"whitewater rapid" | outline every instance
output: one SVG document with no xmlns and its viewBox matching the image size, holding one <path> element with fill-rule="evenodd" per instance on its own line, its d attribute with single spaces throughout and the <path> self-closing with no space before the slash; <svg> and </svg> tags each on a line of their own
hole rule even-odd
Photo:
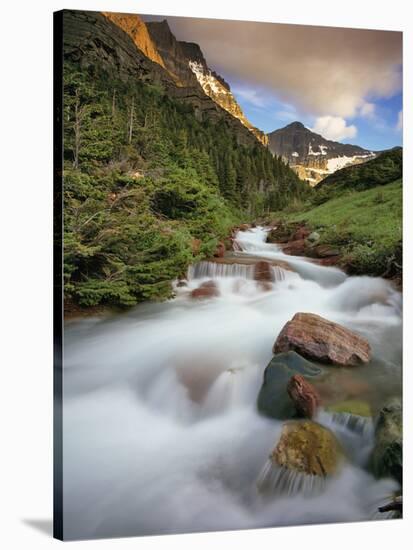
<svg viewBox="0 0 413 550">
<path fill-rule="evenodd" d="M 373 349 L 373 362 L 350 375 L 368 383 L 368 398 L 373 408 L 378 408 L 386 397 L 401 393 L 401 296 L 383 278 L 349 277 L 336 268 L 320 266 L 304 258 L 287 256 L 275 245 L 266 243 L 265 227 L 238 233 L 232 265 L 204 262 L 189 269 L 187 285 L 176 287 L 176 298 L 161 304 L 144 304 L 118 317 L 70 322 L 65 325 L 64 368 L 64 535 L 68 539 L 189 532 L 373 519 L 376 508 L 398 486 L 393 480 L 375 480 L 364 468 L 373 440 L 373 429 L 368 425 L 353 429 L 324 411 L 318 420 L 333 430 L 344 445 L 349 460 L 338 476 L 330 480 L 321 494 L 310 496 L 301 493 L 264 498 L 257 492 L 257 480 L 279 436 L 283 423 L 258 415 L 256 400 L 266 365 L 272 357 L 272 345 L 283 325 L 299 310 L 316 313 L 358 331 L 368 339 Z M 293 272 L 274 266 L 274 283 L 267 289 L 254 280 L 251 266 L 245 261 L 252 258 L 289 262 Z M 191 298 L 191 291 L 210 278 L 216 282 L 220 296 L 201 301 Z"/>
</svg>

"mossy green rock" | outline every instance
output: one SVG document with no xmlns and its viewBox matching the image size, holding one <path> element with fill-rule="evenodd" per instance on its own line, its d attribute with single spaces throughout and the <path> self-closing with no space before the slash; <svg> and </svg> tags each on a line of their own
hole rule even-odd
<svg viewBox="0 0 413 550">
<path fill-rule="evenodd" d="M 293 418 L 296 414 L 295 407 L 287 392 L 287 385 L 290 378 L 296 374 L 300 374 L 310 381 L 321 376 L 324 372 L 323 369 L 305 359 L 293 351 L 275 355 L 265 369 L 263 383 L 259 392 L 257 402 L 258 410 L 263 414 L 272 418 L 279 419 L 284 419 Z"/>
<path fill-rule="evenodd" d="M 371 417 L 372 415 L 370 405 L 364 401 L 356 400 L 345 400 L 332 405 L 325 408 L 330 412 L 339 413 L 346 413 L 363 417 Z"/>
<path fill-rule="evenodd" d="M 392 477 L 402 484 L 402 407 L 400 399 L 393 399 L 386 404 L 380 411 L 378 416 L 375 433 L 375 445 L 372 452 L 370 464 L 373 472 L 377 477 Z"/>
<path fill-rule="evenodd" d="M 295 421 L 287 422 L 283 427 L 281 436 L 279 441 L 271 456 L 272 461 L 279 466 L 307 474 L 326 477 L 335 473 L 343 457 L 341 446 L 333 433 L 328 429 L 314 422 L 306 420 L 307 421 Z"/>
</svg>

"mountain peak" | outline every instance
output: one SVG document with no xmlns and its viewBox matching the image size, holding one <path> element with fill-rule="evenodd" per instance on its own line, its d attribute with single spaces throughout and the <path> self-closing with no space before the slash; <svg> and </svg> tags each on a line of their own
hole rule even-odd
<svg viewBox="0 0 413 550">
<path fill-rule="evenodd" d="M 294 121 L 286 126 L 268 134 L 269 140 L 269 147 L 272 153 L 282 156 L 296 172 L 300 178 L 306 180 L 313 186 L 330 174 L 339 169 L 351 164 L 361 163 L 374 158 L 374 154 L 356 145 L 344 144 L 329 140 L 305 127 L 300 121 Z"/>
<path fill-rule="evenodd" d="M 294 121 L 285 127 L 285 128 L 298 129 L 306 129 L 306 128 L 303 123 L 302 123 L 299 121 Z"/>
</svg>

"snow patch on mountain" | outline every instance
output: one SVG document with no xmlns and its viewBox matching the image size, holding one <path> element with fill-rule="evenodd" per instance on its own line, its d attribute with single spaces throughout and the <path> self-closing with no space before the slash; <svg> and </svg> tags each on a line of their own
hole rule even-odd
<svg viewBox="0 0 413 550">
<path fill-rule="evenodd" d="M 195 75 L 198 81 L 207 95 L 208 95 L 212 92 L 215 94 L 228 94 L 232 95 L 230 91 L 225 88 L 219 81 L 216 77 L 213 76 L 210 70 L 205 70 L 201 63 L 194 61 L 189 61 L 189 66 L 192 71 Z"/>
<path fill-rule="evenodd" d="M 332 173 L 349 165 L 354 164 L 361 159 L 365 159 L 369 157 L 375 157 L 374 153 L 370 153 L 365 155 L 343 156 L 327 159 L 327 168 L 330 173 Z"/>
</svg>

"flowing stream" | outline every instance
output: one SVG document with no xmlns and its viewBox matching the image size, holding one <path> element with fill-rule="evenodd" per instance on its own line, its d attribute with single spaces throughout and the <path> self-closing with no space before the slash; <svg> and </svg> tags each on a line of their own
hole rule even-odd
<svg viewBox="0 0 413 550">
<path fill-rule="evenodd" d="M 401 393 L 401 296 L 385 279 L 366 277 L 348 277 L 336 268 L 319 266 L 305 258 L 287 256 L 275 245 L 266 243 L 265 227 L 238 233 L 232 263 L 204 262 L 189 268 L 187 286 L 176 286 L 177 297 L 165 303 L 140 305 L 128 313 L 111 318 L 70 321 L 65 326 L 64 369 L 64 528 L 66 539 L 189 532 L 377 519 L 377 506 L 398 487 L 394 480 L 375 480 L 364 467 L 374 438 L 371 421 L 358 423 L 322 410 L 317 420 L 334 431 L 346 450 L 347 461 L 336 477 L 329 479 L 322 491 L 284 490 L 265 498 L 257 489 L 257 481 L 281 432 L 282 422 L 260 416 L 255 405 L 265 368 L 272 356 L 271 348 L 282 327 L 298 311 L 315 313 L 361 333 L 372 345 L 373 359 L 367 366 L 342 369 L 331 367 L 334 391 L 344 399 L 348 386 L 358 384 L 362 396 L 376 412 L 386 398 Z M 265 286 L 253 279 L 253 260 L 286 261 L 294 271 L 273 266 L 275 282 Z M 212 278 L 220 295 L 203 301 L 191 298 L 191 291 Z"/>
</svg>

